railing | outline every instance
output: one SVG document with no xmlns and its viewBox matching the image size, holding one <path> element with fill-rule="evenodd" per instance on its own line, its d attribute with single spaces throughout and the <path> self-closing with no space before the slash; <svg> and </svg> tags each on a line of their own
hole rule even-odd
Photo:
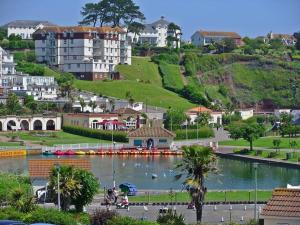
<svg viewBox="0 0 300 225">
<path fill-rule="evenodd" d="M 97 150 L 101 149 L 106 150 L 112 149 L 117 150 L 124 148 L 126 146 L 123 144 L 114 144 L 116 145 L 111 144 L 107 144 L 91 143 L 84 143 L 82 144 L 72 144 L 56 145 L 52 147 L 47 146 L 43 146 L 42 149 L 43 152 L 47 151 L 49 152 L 53 152 L 59 150 L 63 151 L 72 150 Z"/>
</svg>

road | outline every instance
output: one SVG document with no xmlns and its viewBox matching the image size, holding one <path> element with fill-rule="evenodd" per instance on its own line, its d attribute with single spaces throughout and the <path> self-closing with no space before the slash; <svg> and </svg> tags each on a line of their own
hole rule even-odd
<svg viewBox="0 0 300 225">
<path fill-rule="evenodd" d="M 205 223 L 222 225 L 227 223 L 231 220 L 242 224 L 248 221 L 254 217 L 254 204 L 250 205 L 216 205 L 218 206 L 206 205 L 204 206 L 203 221 Z M 123 209 L 118 209 L 117 212 L 123 216 L 129 216 L 137 219 L 146 218 L 148 220 L 155 221 L 159 214 L 159 210 L 162 206 L 147 206 L 147 211 L 145 211 L 144 206 L 130 206 L 129 210 Z M 196 211 L 189 209 L 185 206 L 178 205 L 175 206 L 176 212 L 183 215 L 187 224 L 196 224 Z M 99 208 L 105 209 L 105 206 L 99 206 L 99 204 L 91 204 L 87 209 L 90 214 L 97 208 L 101 207 Z M 260 205 L 258 207 L 258 212 L 264 206 Z M 174 209 L 174 206 L 170 206 L 170 208 Z M 115 210 L 115 206 L 110 209 Z"/>
</svg>

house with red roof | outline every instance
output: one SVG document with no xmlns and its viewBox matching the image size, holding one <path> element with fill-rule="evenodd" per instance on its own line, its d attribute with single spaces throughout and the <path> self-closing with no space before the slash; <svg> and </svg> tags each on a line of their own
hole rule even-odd
<svg viewBox="0 0 300 225">
<path fill-rule="evenodd" d="M 222 124 L 222 120 L 223 112 L 218 111 L 214 111 L 203 106 L 199 106 L 190 109 L 186 111 L 186 115 L 190 118 L 190 123 L 193 124 L 194 124 L 198 116 L 202 114 L 203 113 L 208 113 L 211 117 L 210 121 L 209 119 L 209 124 L 217 124 L 221 125 Z"/>
<path fill-rule="evenodd" d="M 214 31 L 210 31 L 201 30 L 197 31 L 192 35 L 191 40 L 192 44 L 199 47 L 202 46 L 207 46 L 211 44 L 219 42 L 227 38 L 230 38 L 234 40 L 237 46 L 239 46 L 243 45 L 242 39 L 240 35 L 238 33 L 234 32 Z"/>
</svg>

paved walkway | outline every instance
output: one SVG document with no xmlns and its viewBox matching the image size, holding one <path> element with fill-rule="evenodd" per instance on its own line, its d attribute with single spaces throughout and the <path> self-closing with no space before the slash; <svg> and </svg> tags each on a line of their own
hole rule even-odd
<svg viewBox="0 0 300 225">
<path fill-rule="evenodd" d="M 216 205 L 218 206 L 206 205 L 204 206 L 203 223 L 218 224 L 222 225 L 227 223 L 231 220 L 242 224 L 248 221 L 254 217 L 254 205 L 252 204 L 250 205 Z M 145 209 L 144 206 L 130 206 L 129 211 L 125 209 L 118 209 L 117 212 L 124 216 L 129 216 L 138 219 L 145 218 L 145 217 L 149 220 L 155 221 L 159 214 L 159 210 L 162 206 L 147 206 Z M 196 214 L 195 210 L 187 209 L 187 206 L 174 206 L 169 206 L 170 208 L 175 209 L 178 213 L 183 215 L 187 224 L 196 224 Z M 97 208 L 105 209 L 105 206 L 101 206 L 98 204 L 93 204 L 87 207 L 87 211 L 91 213 Z M 258 211 L 264 206 L 259 204 Z M 110 209 L 114 210 L 116 209 L 114 206 Z M 223 222 L 221 221 L 223 217 Z"/>
</svg>

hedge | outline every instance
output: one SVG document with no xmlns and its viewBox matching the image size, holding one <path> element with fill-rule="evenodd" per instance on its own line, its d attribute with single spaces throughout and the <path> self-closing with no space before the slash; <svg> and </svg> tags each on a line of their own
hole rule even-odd
<svg viewBox="0 0 300 225">
<path fill-rule="evenodd" d="M 112 140 L 112 131 L 102 130 L 96 130 L 88 128 L 84 128 L 76 126 L 63 126 L 62 128 L 64 132 L 87 137 L 95 138 L 105 140 Z M 127 134 L 126 132 L 118 131 L 114 131 L 113 134 L 114 141 L 119 142 L 128 142 Z"/>
<path fill-rule="evenodd" d="M 198 137 L 201 138 L 207 138 L 214 137 L 214 133 L 212 129 L 213 128 L 206 127 L 202 127 L 198 129 Z M 184 129 L 180 130 L 177 130 L 175 131 L 176 137 L 175 139 L 178 140 L 182 140 L 186 139 L 186 130 Z M 197 129 L 188 129 L 187 132 L 188 139 L 197 139 Z"/>
</svg>

